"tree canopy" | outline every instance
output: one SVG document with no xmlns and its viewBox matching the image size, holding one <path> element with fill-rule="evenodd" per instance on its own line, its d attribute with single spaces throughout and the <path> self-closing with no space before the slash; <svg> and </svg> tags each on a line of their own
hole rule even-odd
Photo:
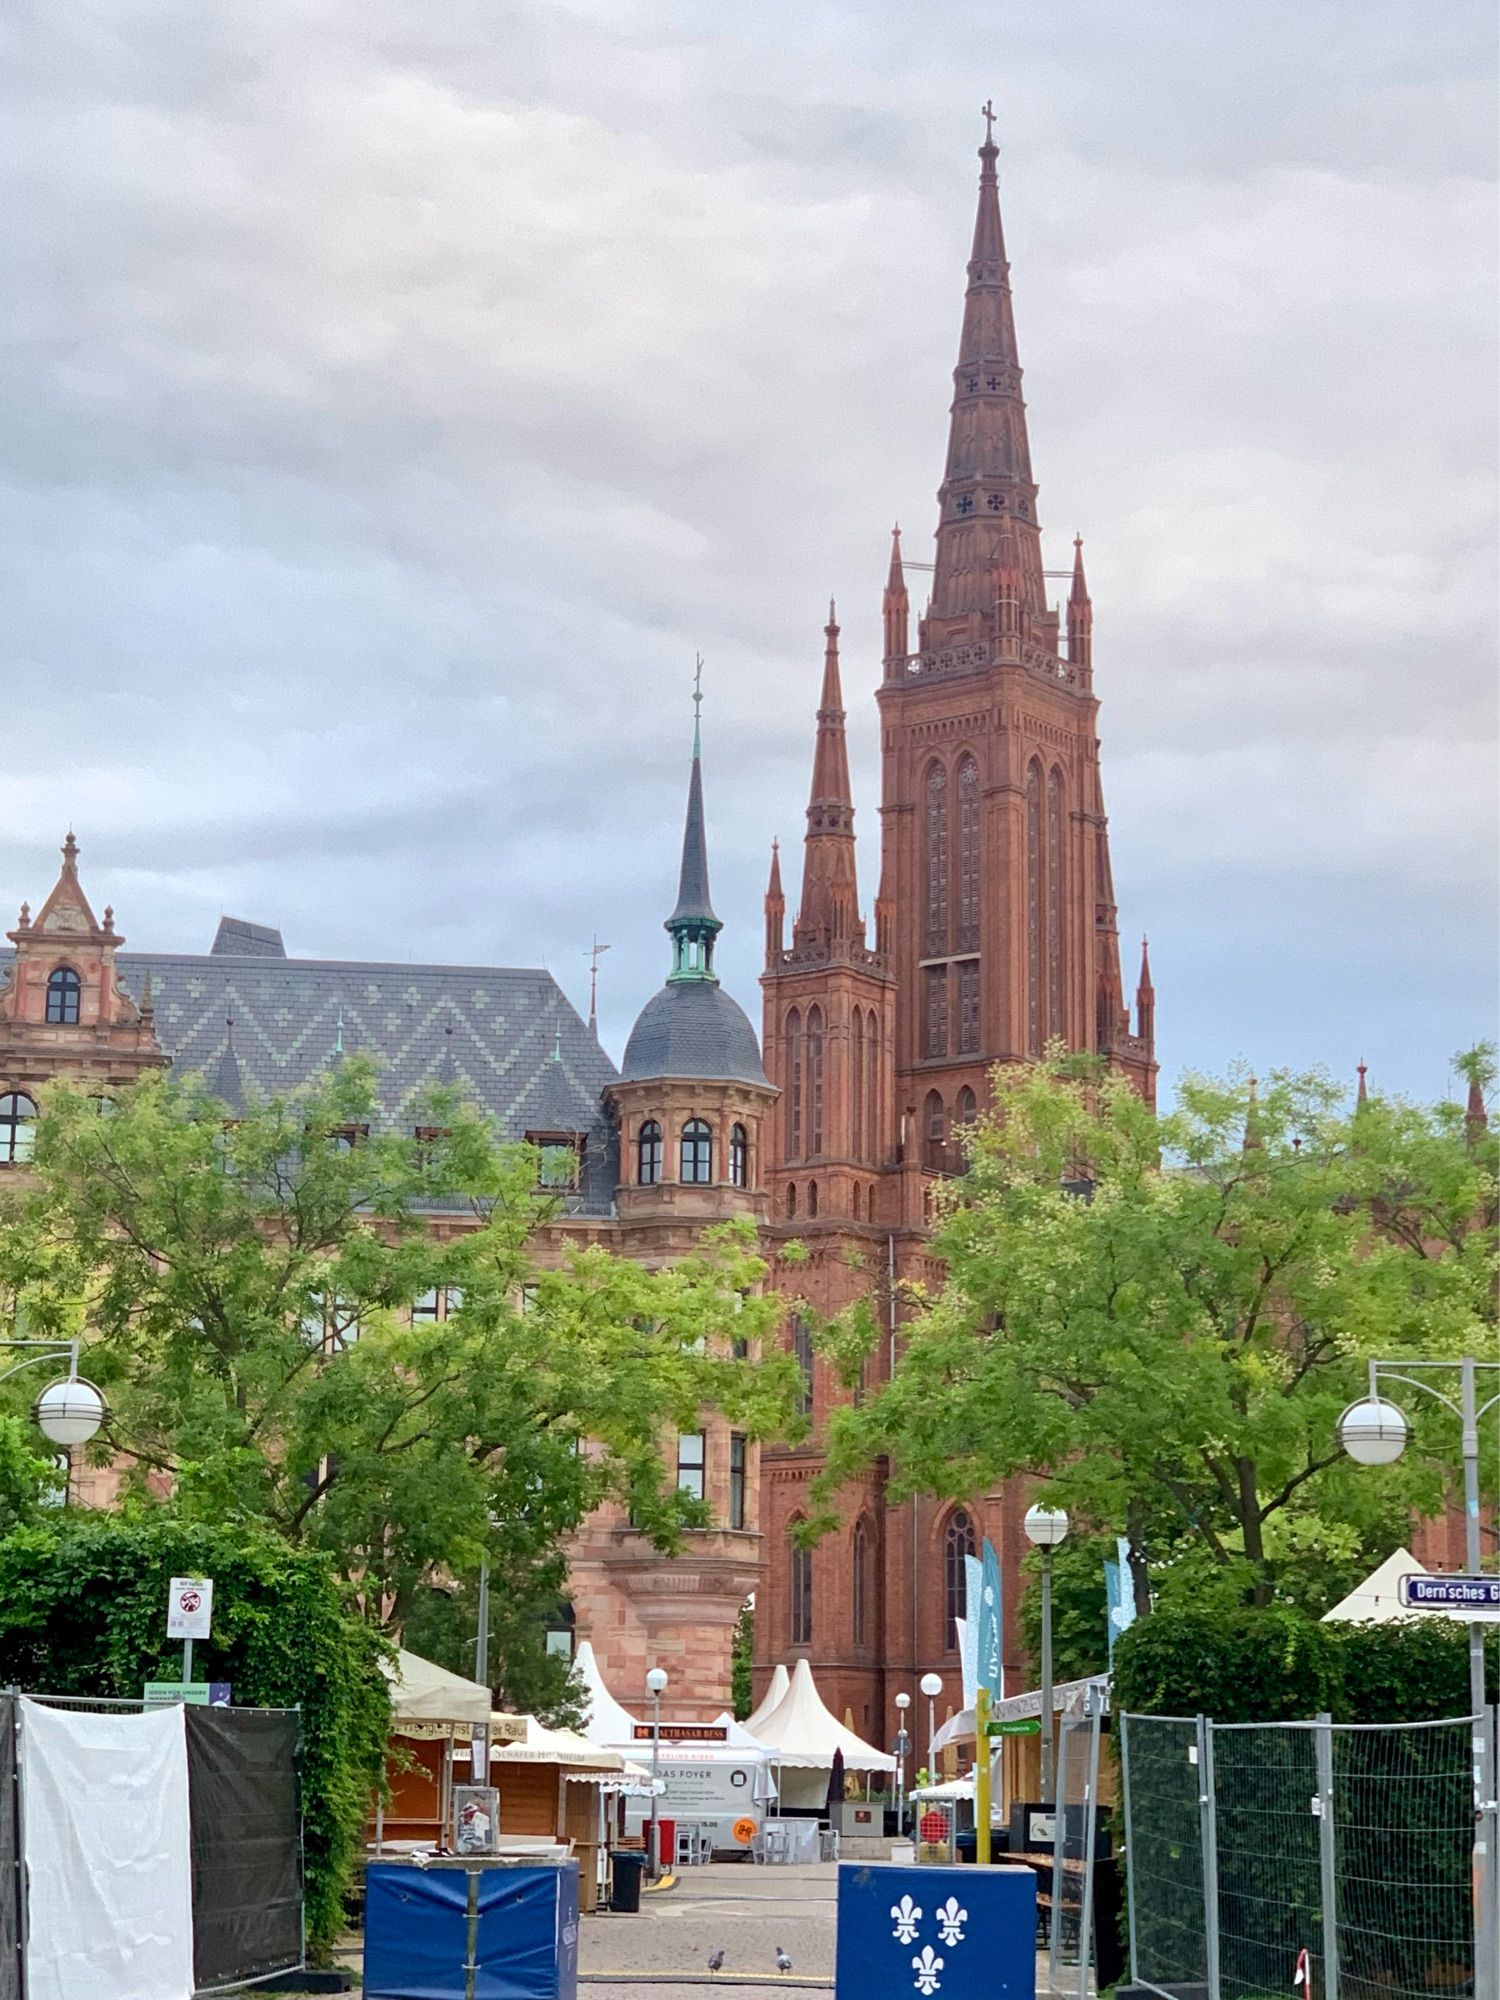
<svg viewBox="0 0 1500 2000">
<path fill-rule="evenodd" d="M 1276 1074 L 1262 1090 L 1245 1081 L 1185 1080 L 1172 1113 L 1156 1117 L 1125 1083 L 1089 1060 L 1053 1055 L 1042 1064 L 996 1069 L 994 1110 L 972 1132 L 970 1173 L 955 1186 L 936 1244 L 948 1274 L 934 1294 L 917 1296 L 894 1381 L 833 1417 L 824 1499 L 878 1455 L 889 1456 L 898 1490 L 970 1496 L 1015 1473 L 1039 1474 L 1081 1525 L 1129 1536 L 1138 1607 L 1147 1609 L 1146 1584 L 1230 1603 L 1285 1598 L 1318 1611 L 1404 1538 L 1411 1509 L 1436 1510 L 1458 1457 L 1458 1438 L 1436 1405 L 1412 1409 L 1414 1442 L 1398 1465 L 1372 1470 L 1348 1461 L 1335 1436 L 1340 1411 L 1364 1391 L 1366 1357 L 1492 1354 L 1495 1344 L 1495 1142 L 1454 1104 L 1427 1108 L 1375 1097 L 1351 1111 L 1324 1076 Z M 874 1332 L 856 1311 L 824 1334 L 829 1348 L 852 1368 Z"/>
<path fill-rule="evenodd" d="M 557 1209 L 533 1148 L 499 1143 L 485 1119 L 447 1092 L 421 1109 L 422 1135 L 381 1131 L 372 1065 L 352 1057 L 309 1088 L 229 1112 L 195 1078 L 150 1077 L 107 1106 L 60 1085 L 48 1092 L 30 1184 L 8 1194 L 0 1221 L 0 1294 L 32 1334 L 84 1339 L 84 1368 L 106 1392 L 110 1418 L 94 1450 L 101 1463 L 124 1456 L 127 1504 L 169 1506 L 183 1522 L 258 1523 L 290 1543 L 328 1553 L 374 1623 L 398 1629 L 437 1578 L 470 1576 L 487 1554 L 499 1597 L 511 1581 L 514 1600 L 560 1590 L 559 1546 L 594 1505 L 615 1494 L 664 1549 L 703 1512 L 665 1473 L 662 1442 L 714 1406 L 752 1437 L 795 1424 L 796 1368 L 777 1352 L 753 1361 L 780 1314 L 748 1226 L 711 1230 L 693 1257 L 654 1271 L 596 1246 L 573 1250 L 544 1234 Z"/>
</svg>

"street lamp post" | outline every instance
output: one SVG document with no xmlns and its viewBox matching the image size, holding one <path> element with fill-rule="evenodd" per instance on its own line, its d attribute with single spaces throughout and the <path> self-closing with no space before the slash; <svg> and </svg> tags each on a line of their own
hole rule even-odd
<svg viewBox="0 0 1500 2000">
<path fill-rule="evenodd" d="M 1403 1411 L 1380 1395 L 1382 1381 L 1399 1382 L 1434 1398 L 1460 1420 L 1463 1470 L 1466 1568 L 1471 1575 L 1480 1572 L 1479 1421 L 1500 1403 L 1500 1390 L 1478 1404 L 1478 1373 L 1500 1377 L 1500 1362 L 1481 1362 L 1468 1356 L 1454 1361 L 1368 1361 L 1368 1398 L 1347 1408 L 1337 1424 L 1340 1443 L 1356 1462 L 1369 1465 L 1394 1463 L 1403 1453 L 1411 1430 Z M 1500 1932 L 1495 1848 L 1500 1819 L 1496 1798 L 1495 1746 L 1488 1721 L 1485 1699 L 1484 1623 L 1469 1621 L 1470 1707 L 1475 1720 L 1473 1746 L 1474 1778 L 1479 1821 L 1476 1841 L 1475 1994 L 1496 1991 L 1497 1936 Z M 1458 1402 L 1424 1376 L 1448 1374 L 1459 1371 Z"/>
<path fill-rule="evenodd" d="M 0 1349 L 34 1349 L 0 1374 L 0 1383 L 24 1369 L 50 1361 L 68 1363 L 68 1374 L 41 1390 L 33 1409 L 33 1417 L 48 1440 L 69 1449 L 69 1480 L 71 1473 L 71 1446 L 86 1443 L 96 1435 L 108 1415 L 106 1403 L 98 1387 L 78 1375 L 79 1342 L 0 1336 Z"/>
<path fill-rule="evenodd" d="M 652 1700 L 653 1708 L 651 1775 L 652 1783 L 648 1862 L 648 1871 L 653 1881 L 660 1873 L 659 1831 L 659 1769 L 661 1706 L 661 1698 L 668 1684 L 668 1675 L 660 1667 L 654 1667 L 646 1675 L 646 1686 Z"/>
<path fill-rule="evenodd" d="M 898 1834 L 904 1834 L 905 1820 L 905 1778 L 906 1756 L 911 1743 L 906 1727 L 906 1718 L 911 1702 L 910 1694 L 899 1692 L 893 1700 L 898 1713 L 898 1728 L 896 1740 L 897 1770 L 897 1818 Z"/>
<path fill-rule="evenodd" d="M 920 1691 L 927 1697 L 929 1726 L 927 1767 L 929 1783 L 936 1783 L 934 1740 L 936 1731 L 935 1718 L 935 1700 L 942 1690 L 943 1683 L 940 1675 L 929 1671 L 919 1680 Z"/>
<path fill-rule="evenodd" d="M 1023 1518 L 1024 1531 L 1029 1541 L 1042 1552 L 1041 1722 L 1040 1747 L 1042 1804 L 1054 1803 L 1055 1780 L 1054 1775 L 1051 1566 L 1052 1550 L 1064 1540 L 1069 1530 L 1069 1519 L 1066 1512 L 1033 1505 Z"/>
</svg>

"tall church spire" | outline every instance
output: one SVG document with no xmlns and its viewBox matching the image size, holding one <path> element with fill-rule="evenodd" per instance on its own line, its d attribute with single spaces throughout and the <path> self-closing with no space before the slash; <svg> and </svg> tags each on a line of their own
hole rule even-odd
<svg viewBox="0 0 1500 2000">
<path fill-rule="evenodd" d="M 702 659 L 696 663 L 693 701 L 695 710 L 693 749 L 677 903 L 665 926 L 673 941 L 673 961 L 669 982 L 717 980 L 712 968 L 714 940 L 723 926 L 711 907 L 701 764 L 701 681 Z"/>
<path fill-rule="evenodd" d="M 932 601 L 924 644 L 934 648 L 988 636 L 1001 594 L 1013 592 L 1022 623 L 1045 616 L 1045 592 L 1015 326 L 1000 207 L 991 109 L 986 105 L 987 135 L 979 151 L 981 172 L 943 484 L 939 490 L 940 513 Z"/>
<path fill-rule="evenodd" d="M 832 600 L 825 632 L 825 655 L 807 825 L 800 910 L 794 928 L 794 949 L 817 943 L 825 946 L 837 939 L 863 941 L 863 927 L 858 918 L 853 809 L 838 650 L 839 631 Z"/>
</svg>

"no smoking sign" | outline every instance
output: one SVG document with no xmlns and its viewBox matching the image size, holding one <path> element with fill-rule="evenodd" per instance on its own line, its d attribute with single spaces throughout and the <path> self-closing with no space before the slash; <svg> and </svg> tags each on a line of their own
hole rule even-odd
<svg viewBox="0 0 1500 2000">
<path fill-rule="evenodd" d="M 212 1579 L 175 1577 L 170 1580 L 167 1627 L 168 1639 L 193 1640 L 210 1638 L 213 1585 Z"/>
</svg>

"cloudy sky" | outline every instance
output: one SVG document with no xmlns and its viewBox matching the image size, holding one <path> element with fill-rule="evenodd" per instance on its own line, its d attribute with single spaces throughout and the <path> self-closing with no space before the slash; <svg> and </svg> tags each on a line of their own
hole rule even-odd
<svg viewBox="0 0 1500 2000">
<path fill-rule="evenodd" d="M 1492 0 L 1262 0 L 1238 9 L 1194 0 L 767 1 L 750 10 L 699 0 L 17 0 L 0 69 L 0 590 L 0 912 L 46 893 L 70 821 L 92 894 L 139 947 L 205 950 L 221 911 L 281 925 L 296 955 L 549 965 L 582 1004 L 591 937 L 606 940 L 600 1011 L 613 1051 L 664 972 L 697 649 L 706 656 L 706 769 L 724 974 L 753 1016 L 769 839 L 800 839 L 827 595 L 840 601 L 866 897 L 876 872 L 878 601 L 892 519 L 922 555 L 941 465 L 984 97 L 993 95 L 1035 462 L 1053 559 L 1086 534 L 1121 929 L 1151 932 L 1163 1068 L 1322 1063 L 1413 1094 L 1444 1090 L 1449 1053 L 1492 1029 L 1496 987 L 1496 52 Z"/>
</svg>

